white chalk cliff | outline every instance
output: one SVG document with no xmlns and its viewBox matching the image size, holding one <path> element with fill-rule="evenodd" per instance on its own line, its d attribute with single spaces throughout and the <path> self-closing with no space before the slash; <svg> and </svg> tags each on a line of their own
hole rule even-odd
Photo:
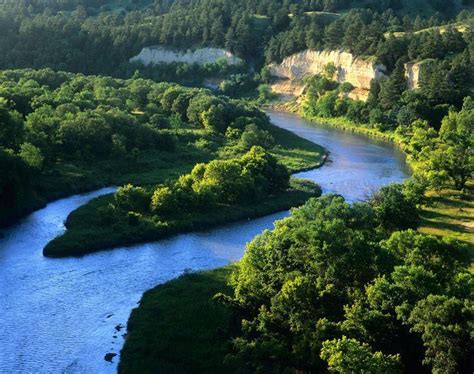
<svg viewBox="0 0 474 374">
<path fill-rule="evenodd" d="M 269 66 L 271 75 L 280 79 L 299 80 L 306 77 L 324 73 L 327 65 L 332 63 L 336 68 L 334 79 L 341 83 L 347 82 L 353 85 L 361 99 L 365 99 L 368 94 L 372 79 L 378 79 L 385 74 L 386 68 L 383 64 L 376 64 L 373 58 L 359 58 L 347 52 L 330 50 L 318 51 L 310 50 L 306 50 L 287 57 L 283 60 L 281 64 L 273 64 Z"/>
<path fill-rule="evenodd" d="M 405 76 L 407 80 L 407 84 L 409 89 L 416 89 L 420 87 L 420 77 L 424 72 L 428 72 L 432 61 L 431 59 L 427 59 L 419 62 L 410 62 L 405 64 Z"/>
<path fill-rule="evenodd" d="M 225 59 L 229 65 L 242 63 L 242 60 L 234 55 L 230 52 L 223 49 L 213 48 L 205 48 L 182 50 L 171 49 L 160 46 L 154 46 L 152 47 L 146 47 L 136 56 L 131 58 L 129 62 L 140 62 L 145 65 L 167 63 L 172 63 L 179 62 L 192 64 L 195 63 L 202 65 L 216 62 L 219 60 Z"/>
</svg>

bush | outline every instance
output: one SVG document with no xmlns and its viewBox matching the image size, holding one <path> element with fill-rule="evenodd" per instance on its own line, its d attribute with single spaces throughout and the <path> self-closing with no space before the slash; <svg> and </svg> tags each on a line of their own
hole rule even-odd
<svg viewBox="0 0 474 374">
<path fill-rule="evenodd" d="M 252 123 L 246 126 L 244 131 L 241 136 L 239 144 L 243 149 L 248 151 L 254 146 L 260 146 L 267 149 L 273 147 L 275 143 L 273 136 L 267 131 L 259 129 L 256 125 Z"/>
<path fill-rule="evenodd" d="M 402 184 L 394 184 L 384 187 L 371 198 L 370 203 L 373 208 L 378 221 L 381 228 L 388 231 L 404 230 L 417 228 L 420 220 L 419 214 L 414 197 L 412 196 L 408 196 Z"/>
<path fill-rule="evenodd" d="M 175 198 L 173 191 L 170 187 L 158 187 L 154 192 L 152 196 L 151 202 L 151 206 L 152 212 L 160 216 L 163 216 L 175 213 L 180 209 Z"/>
<path fill-rule="evenodd" d="M 114 193 L 115 204 L 118 208 L 126 211 L 143 212 L 149 211 L 150 203 L 150 195 L 144 188 L 140 187 L 135 187 L 130 184 L 124 186 L 119 188 L 115 194 Z"/>
</svg>

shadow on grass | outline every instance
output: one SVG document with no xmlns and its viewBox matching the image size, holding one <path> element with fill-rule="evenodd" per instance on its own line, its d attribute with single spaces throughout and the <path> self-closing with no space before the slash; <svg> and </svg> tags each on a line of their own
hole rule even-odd
<svg viewBox="0 0 474 374">
<path fill-rule="evenodd" d="M 436 217 L 449 217 L 449 216 L 441 214 L 434 212 L 427 212 L 422 215 L 422 226 L 425 227 L 432 228 L 444 231 L 450 231 L 459 233 L 472 234 L 474 235 L 474 232 L 466 226 L 462 224 L 456 223 L 447 222 L 442 220 L 437 220 Z"/>
<path fill-rule="evenodd" d="M 206 373 L 235 372 L 235 368 L 224 364 L 225 355 L 230 351 L 230 340 L 234 332 L 231 310 L 212 299 L 216 293 L 232 294 L 232 288 L 228 285 L 230 275 L 235 270 L 236 264 L 211 271 L 187 274 L 146 292 L 143 297 L 138 308 L 133 311 L 129 320 L 127 338 L 121 354 L 119 373 L 155 373 L 158 366 L 161 372 L 176 373 L 189 373 L 193 372 Z"/>
</svg>

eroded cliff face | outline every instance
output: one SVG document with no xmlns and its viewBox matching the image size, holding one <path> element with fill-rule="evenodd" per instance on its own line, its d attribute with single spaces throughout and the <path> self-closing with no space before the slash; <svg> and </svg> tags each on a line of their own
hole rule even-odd
<svg viewBox="0 0 474 374">
<path fill-rule="evenodd" d="M 386 70 L 385 66 L 381 64 L 375 64 L 373 59 L 368 59 L 358 58 L 347 52 L 339 51 L 321 51 L 308 50 L 286 57 L 281 64 L 274 64 L 270 65 L 270 73 L 275 77 L 294 81 L 298 81 L 305 77 L 312 76 L 325 73 L 325 69 L 328 64 L 333 64 L 336 69 L 334 79 L 341 83 L 347 82 L 353 85 L 359 99 L 366 100 L 369 92 L 372 79 L 378 79 L 383 76 Z"/>
<path fill-rule="evenodd" d="M 367 59 L 357 58 L 350 53 L 341 51 L 319 51 L 308 50 L 286 57 L 280 65 L 270 65 L 271 74 L 279 78 L 298 79 L 324 73 L 326 65 L 333 63 L 336 68 L 336 73 L 334 78 L 340 83 L 347 82 L 351 83 L 354 87 L 369 90 L 372 79 L 378 79 L 385 73 L 386 69 L 384 65 L 374 63 L 373 59 Z"/>
<path fill-rule="evenodd" d="M 271 84 L 270 87 L 272 92 L 279 95 L 280 99 L 284 101 L 291 101 L 300 98 L 304 93 L 306 88 L 304 84 L 298 81 L 286 79 L 287 80 L 279 80 Z"/>
<path fill-rule="evenodd" d="M 428 59 L 423 61 L 417 62 L 410 62 L 405 64 L 405 76 L 407 80 L 407 84 L 409 89 L 416 89 L 420 87 L 420 81 L 422 74 L 427 73 L 431 65 L 432 60 Z"/>
<path fill-rule="evenodd" d="M 234 55 L 230 52 L 223 49 L 213 48 L 201 48 L 193 50 L 178 50 L 170 49 L 159 46 L 152 47 L 146 47 L 136 56 L 131 58 L 130 62 L 140 61 L 145 65 L 165 63 L 172 63 L 179 62 L 192 64 L 195 63 L 202 65 L 210 63 L 214 63 L 220 60 L 225 59 L 229 65 L 238 64 L 242 63 L 242 60 Z"/>
</svg>

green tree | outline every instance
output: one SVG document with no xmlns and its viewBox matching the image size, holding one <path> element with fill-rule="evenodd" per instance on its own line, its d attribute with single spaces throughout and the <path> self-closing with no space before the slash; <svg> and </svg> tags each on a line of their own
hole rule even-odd
<svg viewBox="0 0 474 374">
<path fill-rule="evenodd" d="M 144 188 L 140 187 L 135 187 L 130 184 L 126 185 L 118 188 L 117 192 L 114 195 L 115 205 L 119 208 L 128 212 L 128 211 L 139 212 L 143 213 L 149 211 L 150 205 L 150 195 Z"/>
<path fill-rule="evenodd" d="M 321 358 L 328 362 L 328 371 L 338 373 L 358 373 L 379 374 L 402 373 L 400 359 L 397 355 L 386 355 L 381 352 L 373 352 L 371 348 L 367 344 L 361 343 L 354 339 L 350 339 L 343 335 L 342 339 L 336 339 L 323 342 L 321 353 Z"/>
<path fill-rule="evenodd" d="M 469 109 L 468 104 L 470 99 L 466 99 L 465 108 L 457 113 L 452 112 L 446 117 L 443 120 L 439 135 L 440 141 L 439 145 L 435 151 L 431 153 L 429 160 L 429 169 L 435 171 L 445 173 L 456 189 L 463 189 L 467 181 L 472 177 L 474 170 L 474 155 L 473 151 L 474 139 L 474 109 Z"/>
<path fill-rule="evenodd" d="M 421 266 L 435 274 L 438 278 L 444 282 L 448 282 L 459 272 L 460 272 L 468 266 L 469 260 L 465 246 L 459 242 L 451 238 L 442 238 L 424 234 L 418 232 L 413 230 L 394 232 L 389 239 L 383 242 L 382 246 L 390 255 L 393 259 L 395 265 L 400 265 L 404 264 L 408 265 Z"/>
<path fill-rule="evenodd" d="M 214 195 L 217 201 L 227 203 L 235 203 L 241 200 L 244 195 L 254 190 L 253 182 L 250 178 L 246 178 L 242 173 L 242 164 L 237 160 L 214 160 L 207 164 L 201 181 L 199 181 L 199 190 Z"/>
<path fill-rule="evenodd" d="M 42 169 L 44 160 L 44 156 L 42 154 L 41 150 L 37 147 L 29 143 L 23 143 L 20 148 L 19 155 L 24 162 L 31 167 L 37 169 Z"/>
<path fill-rule="evenodd" d="M 21 117 L 20 113 L 10 110 L 6 100 L 0 97 L 0 147 L 10 148 L 14 149 L 19 146 L 24 135 L 24 130 L 23 121 Z"/>
<path fill-rule="evenodd" d="M 381 228 L 388 231 L 392 231 L 408 229 L 417 227 L 419 222 L 419 215 L 416 204 L 406 193 L 402 184 L 394 184 L 384 187 L 374 194 L 370 201 L 370 203 L 374 210 L 376 216 Z"/>
<path fill-rule="evenodd" d="M 386 79 L 381 82 L 381 87 L 379 97 L 381 107 L 385 110 L 389 110 L 394 108 L 398 105 L 403 92 L 407 89 L 404 66 L 402 60 L 398 60 L 396 65 L 391 75 Z"/>
<path fill-rule="evenodd" d="M 210 106 L 207 110 L 201 113 L 201 120 L 204 127 L 205 128 L 211 131 L 216 132 L 224 133 L 228 126 L 226 118 L 226 109 L 223 104 L 214 105 Z"/>
<path fill-rule="evenodd" d="M 472 323 L 474 315 L 474 309 L 472 300 L 466 300 L 464 301 L 444 295 L 430 295 L 426 298 L 418 302 L 410 315 L 409 322 L 412 326 L 412 331 L 420 333 L 426 350 L 424 364 L 431 366 L 433 373 L 456 373 L 467 369 L 467 364 L 466 359 L 472 346 L 472 338 L 469 334 L 472 329 Z"/>
<path fill-rule="evenodd" d="M 254 146 L 260 146 L 267 149 L 272 147 L 275 143 L 274 139 L 271 134 L 267 131 L 259 129 L 256 124 L 250 124 L 246 126 L 244 131 L 242 132 L 239 144 L 246 150 L 250 150 Z"/>
<path fill-rule="evenodd" d="M 235 301 L 246 317 L 242 324 L 242 335 L 234 342 L 239 357 L 253 368 L 272 371 L 296 368 L 310 372 L 323 371 L 325 366 L 319 355 L 323 341 L 334 338 L 338 331 L 334 322 L 342 318 L 343 305 L 347 303 L 350 290 L 359 289 L 374 276 L 376 267 L 375 258 L 376 245 L 369 238 L 373 235 L 370 228 L 375 225 L 370 208 L 367 204 L 349 205 L 338 195 L 326 195 L 318 199 L 311 199 L 303 207 L 293 210 L 291 217 L 277 223 L 273 231 L 267 231 L 252 241 L 248 246 L 240 266 L 232 281 L 235 292 Z"/>
<path fill-rule="evenodd" d="M 152 196 L 151 203 L 151 208 L 154 213 L 160 216 L 164 216 L 178 212 L 180 208 L 175 198 L 173 191 L 170 187 L 158 187 L 154 192 Z"/>
</svg>

